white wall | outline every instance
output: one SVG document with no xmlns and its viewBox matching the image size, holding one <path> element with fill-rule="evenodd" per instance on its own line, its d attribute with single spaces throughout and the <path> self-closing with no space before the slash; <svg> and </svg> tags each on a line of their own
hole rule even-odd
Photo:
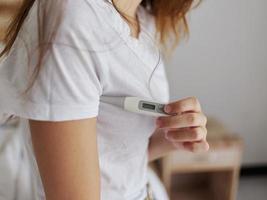
<svg viewBox="0 0 267 200">
<path fill-rule="evenodd" d="M 174 57 L 167 66 L 167 72 L 170 79 L 171 95 L 172 100 L 178 99 L 188 96 L 197 96 L 202 104 L 204 112 L 208 115 L 214 116 L 221 120 L 231 131 L 239 133 L 245 140 L 246 147 L 244 157 L 244 163 L 248 164 L 267 163 L 267 11 L 267 0 L 204 0 L 201 6 L 192 12 L 189 18 L 191 30 L 190 39 L 178 47 Z"/>
</svg>

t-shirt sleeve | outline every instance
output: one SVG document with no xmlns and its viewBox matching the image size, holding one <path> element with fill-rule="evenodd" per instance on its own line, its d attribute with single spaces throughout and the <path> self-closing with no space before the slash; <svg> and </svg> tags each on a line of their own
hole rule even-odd
<svg viewBox="0 0 267 200">
<path fill-rule="evenodd" d="M 67 12 L 58 31 L 58 35 L 51 45 L 51 47 L 43 60 L 39 74 L 34 82 L 33 86 L 25 96 L 20 96 L 22 91 L 26 88 L 26 81 L 30 81 L 29 77 L 25 74 L 28 68 L 26 60 L 26 57 L 36 58 L 36 55 L 25 55 L 25 49 L 21 48 L 16 48 L 14 52 L 7 57 L 4 65 L 0 67 L 1 73 L 4 77 L 1 81 L 0 88 L 1 95 L 0 102 L 0 113 L 10 114 L 24 118 L 47 121 L 58 121 L 73 120 L 94 117 L 98 116 L 99 106 L 99 100 L 102 93 L 102 88 L 100 80 L 100 72 L 99 65 L 96 54 L 85 47 L 90 47 L 93 35 L 89 33 L 90 25 L 84 26 L 81 23 L 81 18 L 89 12 L 93 16 L 93 12 L 88 9 L 81 16 L 77 11 Z"/>
<path fill-rule="evenodd" d="M 40 110 L 36 114 L 50 120 L 63 120 L 78 119 L 98 116 L 99 98 L 102 93 L 102 90 L 95 61 L 89 51 L 76 49 L 70 46 L 55 44 L 53 44 L 47 57 L 44 61 L 40 74 L 40 76 L 37 80 L 30 93 L 28 101 L 34 109 L 28 108 L 28 110 Z M 44 105 L 44 111 L 37 109 L 43 107 L 39 105 Z"/>
<path fill-rule="evenodd" d="M 19 96 L 21 91 L 18 92 L 19 86 L 15 84 L 16 82 L 7 81 L 3 84 L 7 86 L 3 92 L 5 96 L 2 100 L 2 108 L 6 113 L 11 114 L 25 118 L 32 119 L 50 121 L 60 121 L 80 119 L 98 116 L 99 102 L 99 98 L 102 93 L 102 89 L 100 83 L 96 64 L 87 50 L 79 50 L 69 46 L 56 44 L 53 44 L 48 54 L 45 58 L 38 76 L 33 85 L 33 86 L 25 96 Z M 9 98 L 4 103 L 3 100 L 4 98 Z"/>
</svg>

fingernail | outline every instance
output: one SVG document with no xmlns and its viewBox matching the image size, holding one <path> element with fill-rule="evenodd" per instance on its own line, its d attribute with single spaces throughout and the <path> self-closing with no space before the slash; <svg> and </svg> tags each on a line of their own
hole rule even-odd
<svg viewBox="0 0 267 200">
<path fill-rule="evenodd" d="M 164 135 L 167 140 L 170 140 L 171 139 L 166 131 Z"/>
<path fill-rule="evenodd" d="M 164 111 L 168 113 L 171 111 L 171 106 L 167 105 L 164 106 Z"/>
<path fill-rule="evenodd" d="M 170 137 L 167 130 L 164 131 L 165 134 L 164 135 L 167 140 L 172 140 L 172 139 L 171 135 Z"/>
<path fill-rule="evenodd" d="M 172 144 L 173 144 L 175 148 L 180 149 L 182 148 L 182 144 L 180 143 L 173 142 Z"/>
</svg>

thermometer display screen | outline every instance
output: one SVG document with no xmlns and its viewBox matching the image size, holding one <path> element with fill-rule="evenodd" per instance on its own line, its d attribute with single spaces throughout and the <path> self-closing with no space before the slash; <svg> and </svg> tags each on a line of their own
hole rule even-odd
<svg viewBox="0 0 267 200">
<path fill-rule="evenodd" d="M 144 103 L 142 104 L 143 108 L 144 108 L 152 110 L 155 110 L 156 106 L 151 104 Z"/>
</svg>

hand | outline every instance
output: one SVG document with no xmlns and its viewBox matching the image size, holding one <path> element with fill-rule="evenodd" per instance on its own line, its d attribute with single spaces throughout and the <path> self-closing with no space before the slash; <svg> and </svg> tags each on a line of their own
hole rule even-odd
<svg viewBox="0 0 267 200">
<path fill-rule="evenodd" d="M 164 108 L 166 113 L 172 114 L 172 116 L 168 116 L 158 117 L 156 122 L 158 128 L 163 128 L 165 133 L 165 137 L 175 148 L 184 149 L 193 152 L 207 151 L 209 149 L 209 145 L 206 140 L 207 132 L 206 126 L 207 122 L 207 117 L 202 113 L 200 104 L 196 97 L 190 97 L 178 101 L 167 104 Z"/>
</svg>

